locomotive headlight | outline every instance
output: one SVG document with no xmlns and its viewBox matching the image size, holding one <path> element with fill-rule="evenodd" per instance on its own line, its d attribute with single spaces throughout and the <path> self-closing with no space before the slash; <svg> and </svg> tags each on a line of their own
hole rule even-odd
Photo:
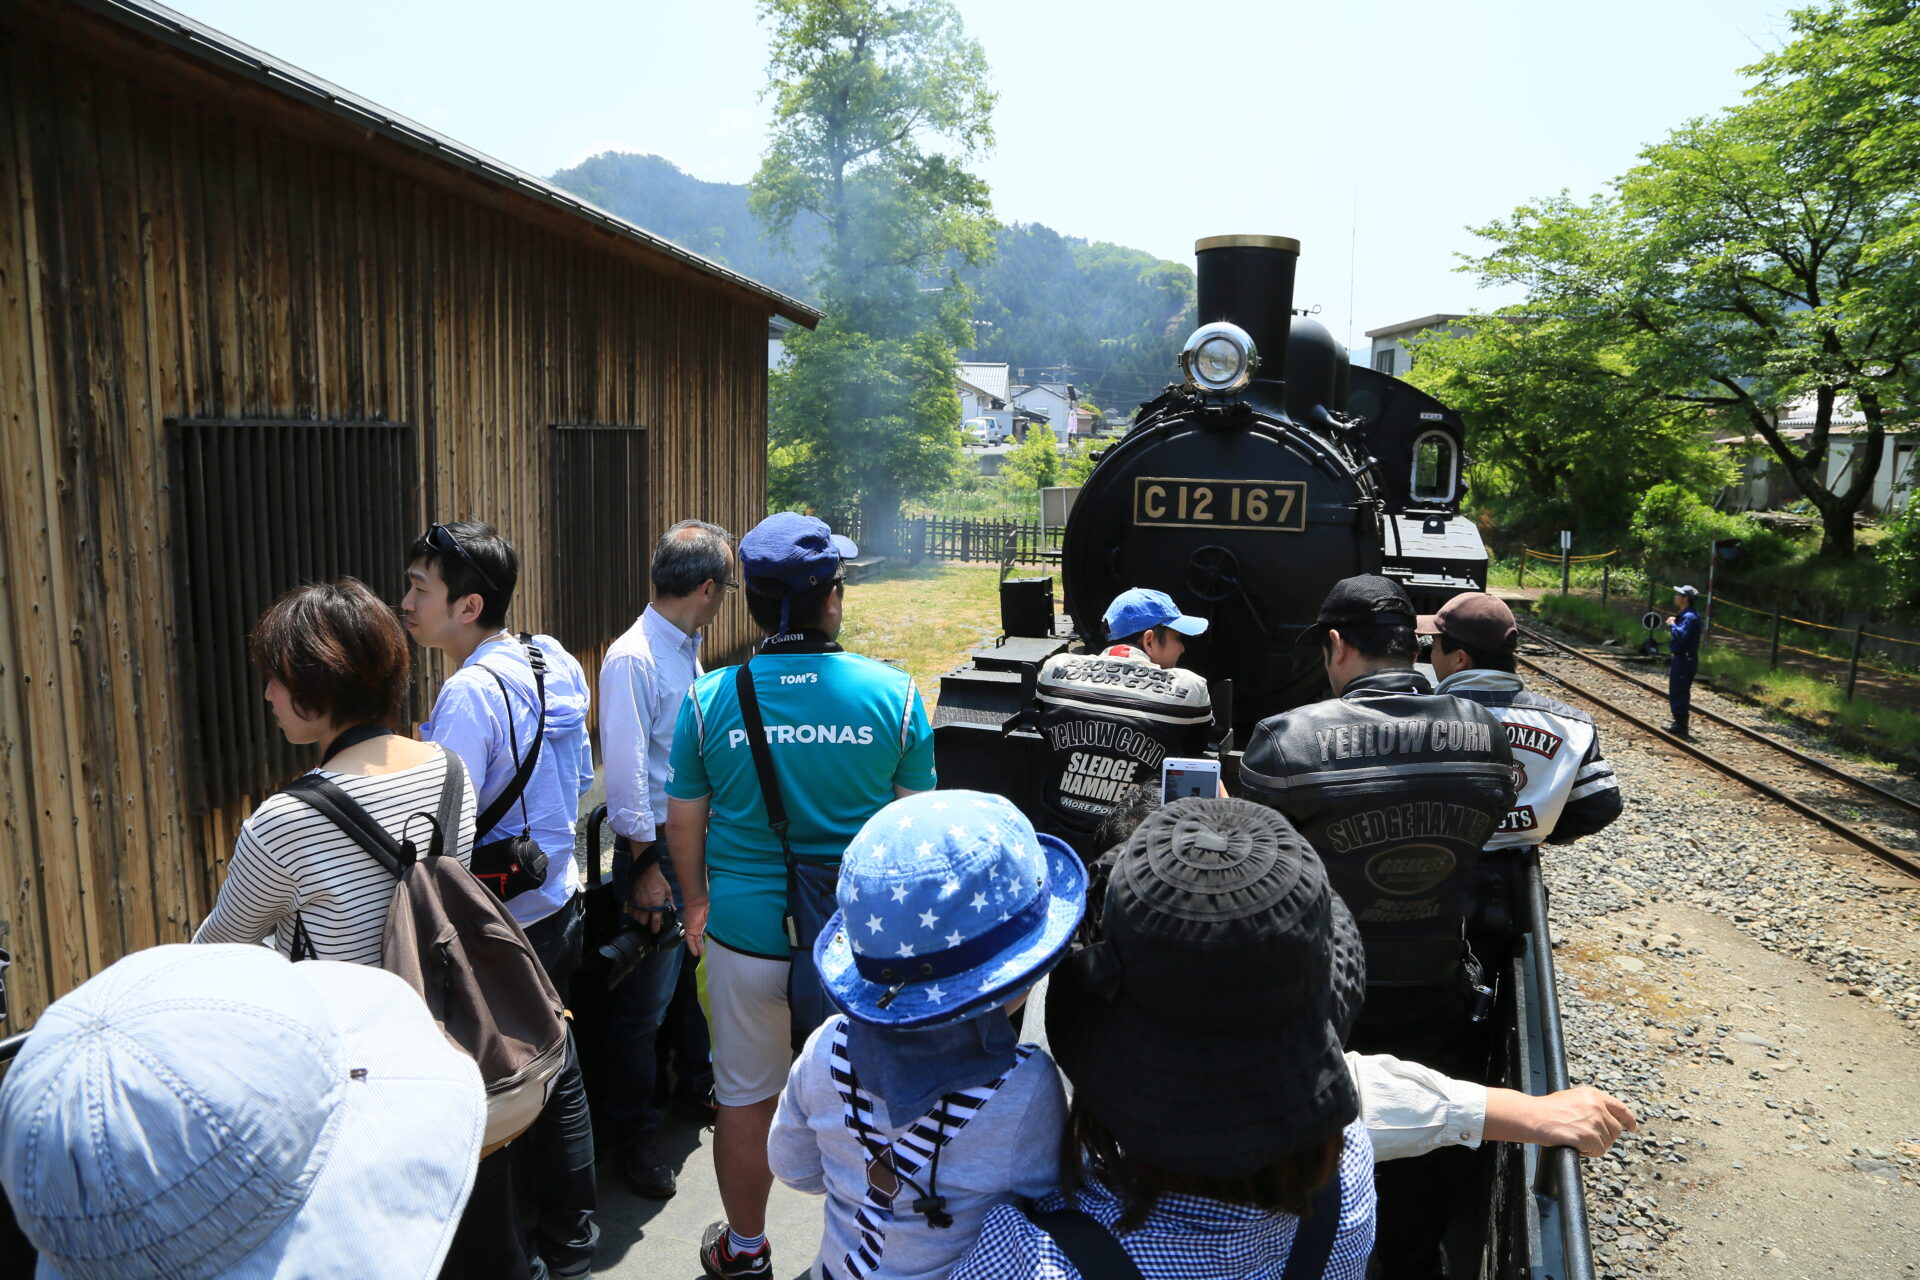
<svg viewBox="0 0 1920 1280">
<path fill-rule="evenodd" d="M 1231 394 L 1244 388 L 1250 381 L 1259 361 L 1252 339 L 1244 330 L 1228 322 L 1216 322 L 1202 326 L 1187 339 L 1180 356 L 1181 368 L 1191 386 L 1206 394 Z"/>
</svg>

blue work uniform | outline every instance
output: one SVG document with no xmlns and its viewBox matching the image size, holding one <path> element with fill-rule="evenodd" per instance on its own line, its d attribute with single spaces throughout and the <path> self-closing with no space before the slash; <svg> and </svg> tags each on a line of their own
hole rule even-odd
<svg viewBox="0 0 1920 1280">
<path fill-rule="evenodd" d="M 1691 687 L 1697 673 L 1702 620 L 1695 608 L 1690 604 L 1669 624 L 1670 642 L 1669 700 L 1674 723 L 1684 726 L 1689 716 Z"/>
</svg>

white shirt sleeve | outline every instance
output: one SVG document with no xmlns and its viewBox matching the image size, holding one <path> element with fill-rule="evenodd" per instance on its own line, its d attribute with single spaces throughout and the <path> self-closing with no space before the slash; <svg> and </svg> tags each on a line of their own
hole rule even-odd
<svg viewBox="0 0 1920 1280">
<path fill-rule="evenodd" d="M 614 831 L 638 845 L 655 841 L 662 816 L 652 812 L 648 765 L 649 736 L 653 711 L 649 668 L 627 655 L 607 659 L 600 672 L 600 727 L 609 821 Z"/>
<path fill-rule="evenodd" d="M 1486 1115 L 1486 1086 L 1454 1079 L 1420 1064 L 1385 1055 L 1360 1055 L 1349 1052 L 1345 1056 L 1359 1099 L 1361 1119 L 1372 1142 L 1375 1163 L 1425 1154 L 1444 1146 L 1479 1147 L 1483 1137 Z"/>
</svg>

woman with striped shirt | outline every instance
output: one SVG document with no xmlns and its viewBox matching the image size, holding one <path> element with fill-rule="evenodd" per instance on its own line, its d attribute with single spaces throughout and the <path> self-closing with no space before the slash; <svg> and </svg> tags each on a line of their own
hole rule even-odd
<svg viewBox="0 0 1920 1280">
<path fill-rule="evenodd" d="M 250 657 L 266 679 L 265 698 L 289 743 L 321 745 L 320 773 L 339 786 L 398 840 L 412 839 L 424 849 L 433 834 L 427 816 L 436 812 L 445 778 L 444 749 L 392 733 L 411 677 L 408 644 L 393 610 L 356 579 L 344 578 L 332 584 L 300 587 L 285 594 L 264 613 L 250 641 Z M 271 937 L 275 948 L 291 956 L 296 913 L 320 959 L 378 965 L 395 879 L 383 866 L 318 811 L 288 796 L 277 794 L 266 800 L 243 825 L 214 909 L 193 937 L 200 943 L 259 943 Z M 446 851 L 465 865 L 470 859 L 476 809 L 472 786 L 463 780 L 460 819 Z"/>
</svg>

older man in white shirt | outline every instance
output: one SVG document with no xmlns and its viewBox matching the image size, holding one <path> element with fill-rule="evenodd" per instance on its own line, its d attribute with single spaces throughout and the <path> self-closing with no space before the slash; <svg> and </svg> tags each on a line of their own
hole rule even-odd
<svg viewBox="0 0 1920 1280">
<path fill-rule="evenodd" d="M 700 634 L 738 586 L 729 533 L 715 524 L 686 519 L 670 528 L 655 547 L 651 567 L 654 598 L 633 626 L 611 645 L 600 672 L 601 734 L 609 822 L 617 836 L 614 871 L 641 926 L 659 931 L 669 905 L 680 905 L 669 859 L 664 858 L 665 787 L 676 719 L 689 687 L 702 672 L 699 657 Z M 655 950 L 612 992 L 608 1031 L 609 1051 L 606 1116 L 615 1129 L 623 1172 L 637 1193 L 655 1199 L 669 1199 L 676 1190 L 672 1168 L 653 1139 L 663 1117 L 652 1101 L 656 1071 L 655 1040 L 682 979 L 683 948 L 676 945 Z"/>
</svg>

